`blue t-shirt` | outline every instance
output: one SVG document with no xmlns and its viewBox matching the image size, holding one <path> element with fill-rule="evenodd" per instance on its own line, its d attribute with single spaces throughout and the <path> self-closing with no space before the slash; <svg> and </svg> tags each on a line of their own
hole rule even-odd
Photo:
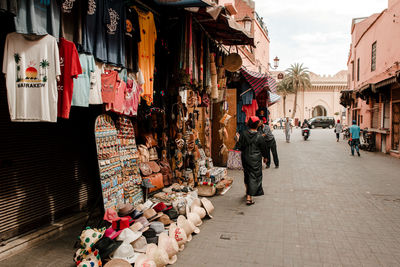
<svg viewBox="0 0 400 267">
<path fill-rule="evenodd" d="M 351 135 L 352 139 L 359 139 L 360 137 L 360 127 L 356 125 L 353 125 L 349 127 L 349 128 Z"/>
<path fill-rule="evenodd" d="M 81 54 L 80 53 L 79 58 L 82 69 L 82 74 L 78 75 L 77 79 L 74 79 L 72 106 L 89 107 L 89 99 L 91 83 L 91 76 L 95 70 L 95 63 L 93 55 Z"/>
</svg>

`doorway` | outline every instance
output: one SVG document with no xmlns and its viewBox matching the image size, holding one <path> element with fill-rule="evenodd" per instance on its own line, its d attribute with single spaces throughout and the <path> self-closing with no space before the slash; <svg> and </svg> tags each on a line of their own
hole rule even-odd
<svg viewBox="0 0 400 267">
<path fill-rule="evenodd" d="M 325 107 L 321 105 L 316 106 L 313 110 L 313 117 L 322 116 L 327 116 L 327 112 Z"/>
</svg>

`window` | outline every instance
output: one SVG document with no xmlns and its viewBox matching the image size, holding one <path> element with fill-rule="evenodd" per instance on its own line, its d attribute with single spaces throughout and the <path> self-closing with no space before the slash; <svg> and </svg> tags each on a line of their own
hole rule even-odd
<svg viewBox="0 0 400 267">
<path fill-rule="evenodd" d="M 354 77 L 355 73 L 354 72 L 355 70 L 354 61 L 351 62 L 352 66 L 352 81 L 354 81 Z"/>
<path fill-rule="evenodd" d="M 371 71 L 375 71 L 376 69 L 376 50 L 377 42 L 375 41 L 372 45 L 371 63 Z"/>
<path fill-rule="evenodd" d="M 360 79 L 360 58 L 358 58 L 357 61 L 357 81 L 361 80 Z"/>
</svg>

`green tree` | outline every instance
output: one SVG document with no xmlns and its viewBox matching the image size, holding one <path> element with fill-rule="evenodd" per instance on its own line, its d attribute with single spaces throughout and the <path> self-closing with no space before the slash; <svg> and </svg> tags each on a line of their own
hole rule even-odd
<svg viewBox="0 0 400 267">
<path fill-rule="evenodd" d="M 17 52 L 16 54 L 15 52 L 14 57 L 16 64 L 17 81 L 18 82 L 22 79 L 19 77 L 20 67 L 19 62 L 20 64 L 21 57 Z"/>
<path fill-rule="evenodd" d="M 43 82 L 46 82 L 47 80 L 47 67 L 49 67 L 49 62 L 45 59 L 44 59 L 40 62 L 40 66 L 42 70 L 43 69 L 45 73 L 43 78 Z"/>
<path fill-rule="evenodd" d="M 288 94 L 294 93 L 293 84 L 292 86 L 291 80 L 285 77 L 281 82 L 280 81 L 277 88 L 277 92 L 282 96 L 283 102 L 283 109 L 284 117 L 286 117 L 286 98 Z"/>
<path fill-rule="evenodd" d="M 292 120 L 295 116 L 297 107 L 297 99 L 298 91 L 302 89 L 302 90 L 309 89 L 311 86 L 309 72 L 308 68 L 303 66 L 303 64 L 297 63 L 290 65 L 290 67 L 286 70 L 287 76 L 287 77 L 292 85 L 295 96 L 293 109 L 292 118 Z"/>
</svg>

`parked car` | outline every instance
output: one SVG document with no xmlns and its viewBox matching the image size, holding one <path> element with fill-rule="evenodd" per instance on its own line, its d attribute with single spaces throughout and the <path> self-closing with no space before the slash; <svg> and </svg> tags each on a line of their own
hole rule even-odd
<svg viewBox="0 0 400 267">
<path fill-rule="evenodd" d="M 282 120 L 282 126 L 283 128 L 285 124 L 285 120 L 287 119 L 283 118 L 279 118 L 274 120 L 271 122 L 271 127 L 273 127 L 273 129 L 276 129 L 280 127 L 280 120 Z M 290 118 L 289 119 L 289 120 L 292 126 L 294 126 L 294 120 Z"/>
<path fill-rule="evenodd" d="M 328 128 L 333 128 L 335 125 L 335 119 L 332 117 L 318 116 L 320 117 L 315 117 L 311 119 L 308 121 L 310 125 L 313 129 L 317 127 Z"/>
</svg>

